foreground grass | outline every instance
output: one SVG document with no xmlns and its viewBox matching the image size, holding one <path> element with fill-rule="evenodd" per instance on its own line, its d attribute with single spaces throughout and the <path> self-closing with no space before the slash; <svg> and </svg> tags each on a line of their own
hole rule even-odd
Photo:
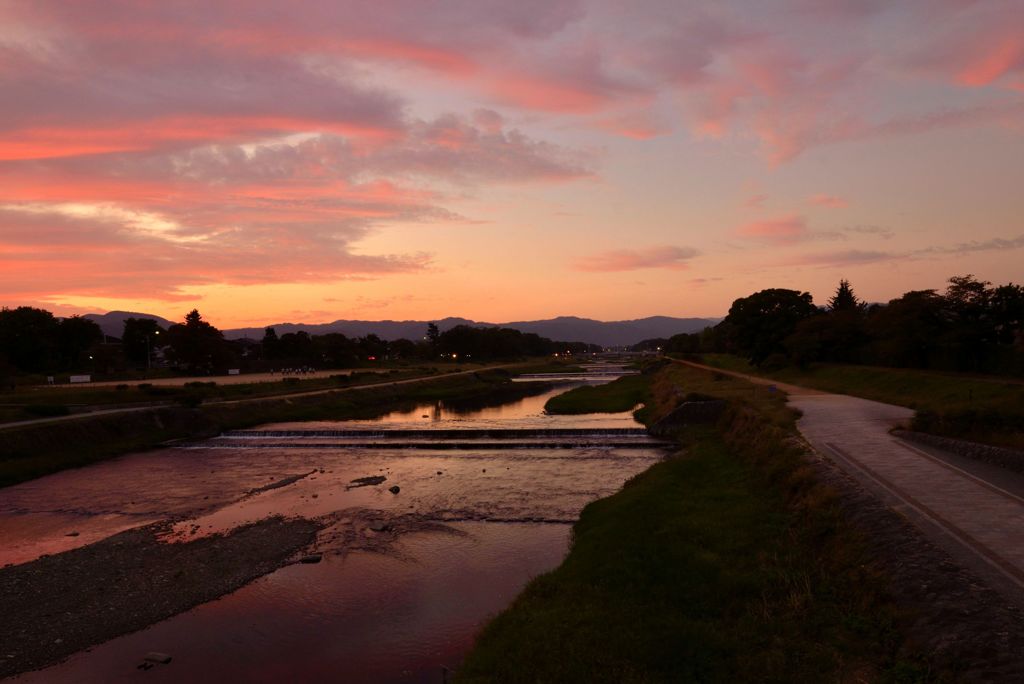
<svg viewBox="0 0 1024 684">
<path fill-rule="evenodd" d="M 635 477 L 619 493 L 586 506 L 574 528 L 572 550 L 559 568 L 534 580 L 508 609 L 487 626 L 457 675 L 460 682 L 725 682 L 919 681 L 924 671 L 895 657 L 901 641 L 858 537 L 842 521 L 833 494 L 816 483 L 797 446 L 791 441 L 793 417 L 778 394 L 752 392 L 743 380 L 715 380 L 712 374 L 675 366 L 658 373 L 651 387 L 654 416 L 669 409 L 661 401 L 679 390 L 703 392 L 716 388 L 734 397 L 721 426 L 686 432 L 687 450 Z"/>
<path fill-rule="evenodd" d="M 648 400 L 650 377 L 643 375 L 630 375 L 621 377 L 611 382 L 599 385 L 584 385 L 555 396 L 545 404 L 545 410 L 550 414 L 616 413 L 629 411 Z"/>
<path fill-rule="evenodd" d="M 723 369 L 771 378 L 782 382 L 904 406 L 919 411 L 913 427 L 926 431 L 983 442 L 1020 448 L 1024 448 L 1024 382 L 932 371 L 832 364 L 815 364 L 805 370 L 789 368 L 773 371 L 765 371 L 749 365 L 743 358 L 723 354 L 703 355 L 703 363 Z"/>
</svg>

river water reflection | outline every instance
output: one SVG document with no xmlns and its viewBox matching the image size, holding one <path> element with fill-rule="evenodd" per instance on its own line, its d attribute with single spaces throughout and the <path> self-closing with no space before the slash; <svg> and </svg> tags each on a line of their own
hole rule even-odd
<svg viewBox="0 0 1024 684">
<path fill-rule="evenodd" d="M 222 531 L 270 515 L 301 516 L 330 522 L 318 541 L 322 563 L 290 565 L 223 598 L 79 654 L 57 666 L 18 678 L 28 682 L 109 682 L 140 678 L 135 666 L 141 654 L 154 650 L 173 654 L 173 663 L 143 673 L 152 681 L 295 681 L 440 682 L 442 667 L 456 668 L 480 626 L 509 602 L 531 577 L 557 566 L 567 550 L 571 523 L 588 502 L 618 490 L 625 480 L 663 457 L 664 451 L 640 440 L 627 448 L 601 446 L 601 436 L 550 446 L 539 430 L 591 431 L 638 427 L 629 413 L 547 417 L 542 405 L 563 387 L 505 405 L 471 411 L 430 404 L 369 421 L 282 423 L 181 448 L 132 455 L 12 487 L 0 493 L 0 532 L 7 541 L 0 562 L 20 562 L 102 538 L 119 530 L 157 520 L 179 519 L 166 540 L 171 543 Z M 349 448 L 338 434 L 465 430 L 469 437 L 453 449 L 441 441 L 409 448 L 407 441 Z M 473 448 L 474 431 L 530 430 L 527 441 L 504 436 L 505 446 L 488 439 L 485 448 Z M 353 486 L 353 479 L 387 478 L 367 486 Z"/>
</svg>

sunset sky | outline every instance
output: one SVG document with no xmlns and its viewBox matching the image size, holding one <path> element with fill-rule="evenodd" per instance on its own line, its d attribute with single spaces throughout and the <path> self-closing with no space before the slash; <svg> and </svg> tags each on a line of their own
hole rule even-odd
<svg viewBox="0 0 1024 684">
<path fill-rule="evenodd" d="M 177 319 L 194 306 L 219 327 L 356 318 L 433 319 L 454 315 L 495 322 L 572 315 L 612 320 L 656 315 L 720 316 L 736 298 L 770 286 L 808 290 L 822 303 L 842 276 L 866 299 L 882 302 L 911 289 L 942 288 L 948 276 L 969 273 L 994 282 L 1022 281 L 1024 259 L 1024 0 L 751 0 L 740 2 L 518 0 L 238 1 L 0 0 L 0 305 L 37 305 L 60 314 L 129 309 Z"/>
</svg>

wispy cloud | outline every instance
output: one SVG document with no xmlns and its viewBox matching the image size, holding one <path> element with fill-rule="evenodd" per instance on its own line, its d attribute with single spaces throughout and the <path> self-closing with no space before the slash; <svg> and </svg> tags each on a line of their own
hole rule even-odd
<svg viewBox="0 0 1024 684">
<path fill-rule="evenodd" d="M 885 240 L 891 239 L 895 234 L 893 230 L 887 227 L 871 225 L 856 225 L 844 227 L 842 230 L 848 233 L 863 235 L 873 235 Z"/>
<path fill-rule="evenodd" d="M 1000 251 L 1024 249 L 1024 234 L 1013 238 L 997 238 L 944 245 L 940 245 L 905 251 L 864 250 L 857 249 L 810 253 L 801 255 L 785 263 L 788 265 L 837 266 L 851 266 L 898 260 L 904 261 L 925 259 L 931 257 L 946 257 L 986 251 Z"/>
<path fill-rule="evenodd" d="M 862 265 L 900 258 L 900 255 L 884 251 L 864 250 L 858 250 L 854 249 L 806 254 L 786 263 L 793 264 L 819 266 L 839 266 Z"/>
<path fill-rule="evenodd" d="M 974 240 L 946 246 L 935 246 L 917 250 L 913 254 L 921 256 L 936 254 L 964 254 L 976 252 L 1003 250 L 1014 250 L 1024 248 L 1024 234 L 1011 238 L 994 238 L 986 240 Z"/>
<path fill-rule="evenodd" d="M 797 215 L 789 215 L 780 217 L 753 221 L 741 226 L 735 230 L 736 235 L 743 238 L 773 244 L 792 244 L 806 239 L 810 235 L 805 218 Z"/>
<path fill-rule="evenodd" d="M 837 196 L 819 193 L 811 196 L 807 200 L 809 204 L 830 208 L 844 208 L 848 206 L 848 202 L 843 198 Z"/>
<path fill-rule="evenodd" d="M 688 262 L 699 254 L 697 250 L 689 247 L 671 246 L 657 246 L 638 250 L 626 249 L 612 250 L 583 257 L 574 262 L 574 269 L 589 272 L 609 272 L 630 271 L 644 269 L 657 269 L 680 270 L 687 268 Z"/>
</svg>

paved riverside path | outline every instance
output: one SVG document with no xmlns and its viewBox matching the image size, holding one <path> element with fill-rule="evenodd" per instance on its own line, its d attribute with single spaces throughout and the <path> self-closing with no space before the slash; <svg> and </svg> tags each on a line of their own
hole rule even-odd
<svg viewBox="0 0 1024 684">
<path fill-rule="evenodd" d="M 689 364 L 760 382 L 776 384 L 790 395 L 790 405 L 804 413 L 796 425 L 817 452 L 832 461 L 864 485 L 889 506 L 911 520 L 935 542 L 986 575 L 1004 580 L 1016 590 L 1024 590 L 1024 499 L 1018 486 L 1001 486 L 993 483 L 993 477 L 982 476 L 963 460 L 937 449 L 924 450 L 889 434 L 892 428 L 908 421 L 914 413 L 911 409 L 844 395 L 824 393 L 691 363 Z"/>
</svg>

